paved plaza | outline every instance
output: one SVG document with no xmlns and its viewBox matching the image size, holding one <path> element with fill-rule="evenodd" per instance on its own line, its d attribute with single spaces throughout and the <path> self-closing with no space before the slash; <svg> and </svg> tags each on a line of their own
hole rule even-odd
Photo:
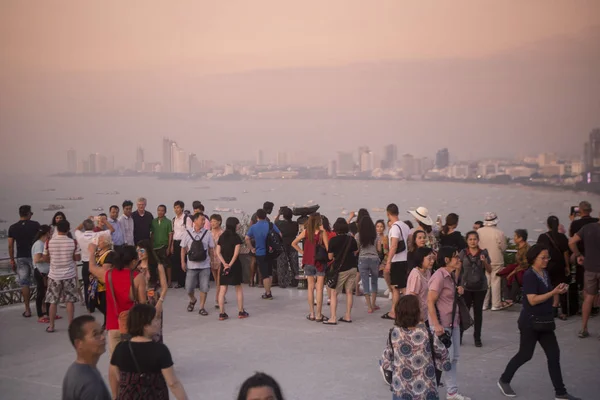
<svg viewBox="0 0 600 400">
<path fill-rule="evenodd" d="M 209 295 L 209 317 L 186 312 L 187 301 L 183 290 L 171 290 L 165 303 L 165 341 L 172 353 L 177 373 L 191 399 L 234 400 L 241 382 L 257 370 L 272 374 L 280 383 L 287 399 L 348 399 L 355 400 L 391 399 L 391 393 L 384 383 L 378 370 L 378 361 L 384 347 L 391 322 L 378 317 L 383 313 L 367 314 L 362 298 L 354 304 L 353 323 L 327 327 L 307 320 L 306 290 L 273 288 L 275 301 L 260 300 L 261 289 L 245 287 L 246 310 L 251 314 L 247 320 L 231 319 L 223 322 L 217 321 L 218 313 L 214 308 L 214 288 Z M 66 318 L 56 322 L 57 333 L 44 333 L 45 326 L 36 322 L 35 317 L 28 319 L 22 317 L 22 305 L 0 308 L 0 398 L 8 400 L 43 399 L 60 399 L 62 378 L 76 355 L 68 340 Z M 462 392 L 476 400 L 503 400 L 495 382 L 518 347 L 517 317 L 519 312 L 516 306 L 511 311 L 484 312 L 483 348 L 474 348 L 470 330 L 465 336 L 459 368 L 459 385 Z M 600 399 L 600 377 L 598 366 L 600 362 L 600 316 L 591 320 L 591 337 L 584 340 L 576 338 L 581 318 L 573 317 L 568 322 L 557 321 L 563 376 L 569 391 L 587 400 Z M 517 373 L 512 385 L 521 400 L 554 399 L 544 354 L 538 346 L 534 358 Z M 104 355 L 98 366 L 106 379 L 108 368 L 108 357 Z M 235 317 L 234 292 L 230 291 L 229 315 Z M 384 309 L 390 305 L 388 299 L 380 299 Z M 76 314 L 84 312 L 83 306 L 77 305 Z M 59 309 L 64 317 L 67 311 Z"/>
</svg>

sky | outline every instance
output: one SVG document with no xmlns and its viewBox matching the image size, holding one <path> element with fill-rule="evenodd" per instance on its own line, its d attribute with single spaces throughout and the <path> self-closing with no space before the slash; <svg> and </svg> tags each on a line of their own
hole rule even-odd
<svg viewBox="0 0 600 400">
<path fill-rule="evenodd" d="M 544 151 L 580 152 L 586 134 L 600 123 L 600 1 L 506 0 L 402 1 L 398 0 L 250 1 L 42 1 L 3 0 L 0 4 L 0 144 L 4 150 L 0 163 L 2 171 L 18 163 L 25 172 L 65 170 L 67 148 L 76 148 L 79 159 L 92 152 L 114 154 L 118 165 L 132 166 L 136 145 L 145 147 L 148 161 L 160 160 L 160 139 L 166 135 L 202 158 L 220 160 L 253 159 L 259 147 L 272 159 L 276 151 L 298 152 L 327 161 L 339 150 L 354 151 L 363 144 L 380 153 L 385 143 L 396 143 L 400 152 L 432 157 L 438 148 L 447 146 L 457 159 L 532 154 Z M 29 156 L 31 163 L 20 162 Z"/>
</svg>

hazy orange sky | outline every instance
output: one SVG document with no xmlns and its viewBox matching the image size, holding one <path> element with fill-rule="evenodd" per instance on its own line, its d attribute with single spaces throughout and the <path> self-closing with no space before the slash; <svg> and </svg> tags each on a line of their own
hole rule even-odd
<svg viewBox="0 0 600 400">
<path fill-rule="evenodd" d="M 489 60 L 523 50 L 526 54 L 540 42 L 560 45 L 563 40 L 577 40 L 600 26 L 600 0 L 467 0 L 407 1 L 395 0 L 214 1 L 101 0 L 43 1 L 1 0 L 0 8 L 0 141 L 15 150 L 0 163 L 6 165 L 29 150 L 26 139 L 41 139 L 39 143 L 59 152 L 60 164 L 41 163 L 55 169 L 64 169 L 64 145 L 56 148 L 56 138 L 73 141 L 100 133 L 125 142 L 123 149 L 114 151 L 125 165 L 126 147 L 134 148 L 139 134 L 152 132 L 149 150 L 158 159 L 160 137 L 168 135 L 187 145 L 193 142 L 192 126 L 211 126 L 210 137 L 244 131 L 244 137 L 257 138 L 260 132 L 281 132 L 282 123 L 268 114 L 236 124 L 229 121 L 249 103 L 260 103 L 266 107 L 287 108 L 285 123 L 311 135 L 318 135 L 328 124 L 312 132 L 300 122 L 313 119 L 318 127 L 320 115 L 294 114 L 305 97 L 294 95 L 261 99 L 254 90 L 238 99 L 240 104 L 219 116 L 211 109 L 227 91 L 221 88 L 209 92 L 204 84 L 192 98 L 184 92 L 189 76 L 199 77 L 226 74 L 242 78 L 247 71 L 278 69 L 291 70 L 312 67 L 342 67 L 359 63 L 387 61 L 432 62 L 458 59 Z M 598 93 L 589 92 L 578 101 L 589 108 L 581 110 L 580 104 L 553 104 L 545 108 L 532 102 L 519 107 L 530 119 L 544 120 L 548 110 L 562 109 L 573 122 L 556 129 L 555 124 L 546 120 L 543 127 L 531 125 L 529 121 L 503 128 L 518 135 L 551 126 L 557 131 L 546 131 L 555 137 L 576 132 L 583 135 L 600 122 L 592 117 L 594 103 L 598 114 Z M 351 126 L 372 126 L 375 118 L 379 131 L 370 146 L 377 150 L 393 138 L 399 122 L 370 113 L 362 103 L 358 109 L 365 112 L 364 118 L 346 122 Z M 134 99 L 130 114 L 140 118 L 123 121 L 120 109 L 112 109 L 109 94 L 100 92 L 113 84 L 119 91 L 119 97 Z M 349 90 L 356 95 L 322 104 L 333 113 L 348 112 L 350 103 L 371 87 L 365 82 L 366 88 Z M 180 100 L 183 92 L 197 108 L 181 110 L 165 119 L 155 111 Z M 414 111 L 402 126 L 427 137 L 436 133 Z M 469 115 L 462 119 L 455 109 L 456 124 L 450 131 L 479 131 Z M 559 79 L 558 85 L 572 86 L 572 79 L 585 79 L 570 65 Z M 151 130 L 157 126 L 172 127 L 174 122 L 180 124 L 182 132 Z M 432 139 L 430 153 L 446 143 L 439 136 Z M 101 111 L 91 108 L 80 109 L 87 101 L 102 105 Z M 105 153 L 116 146 L 99 143 L 97 149 Z M 482 84 L 476 83 L 477 96 L 487 97 Z M 199 122 L 190 115 L 194 113 L 211 115 Z M 353 138 L 348 148 L 353 149 L 362 143 L 360 138 Z M 494 65 L 515 67 L 514 61 L 500 61 Z M 265 93 L 277 86 L 271 82 L 264 82 Z M 507 113 L 505 117 L 513 122 L 522 118 Z M 389 96 L 390 101 L 399 101 L 399 91 Z M 356 82 L 338 84 L 345 90 Z M 542 109 L 523 111 L 528 105 Z M 213 104 L 203 93 L 212 93 Z M 275 152 L 276 146 L 260 145 Z M 127 130 L 129 139 L 123 139 L 123 130 Z M 487 82 L 494 82 L 497 78 L 492 74 Z M 488 74 L 490 65 L 480 68 Z M 423 94 L 417 87 L 414 97 Z M 410 144 L 405 151 L 416 151 Z M 429 75 L 415 78 L 429 80 Z M 151 88 L 144 93 L 139 87 Z M 479 76 L 469 72 L 464 76 Z M 223 83 L 224 89 L 233 83 Z"/>
</svg>

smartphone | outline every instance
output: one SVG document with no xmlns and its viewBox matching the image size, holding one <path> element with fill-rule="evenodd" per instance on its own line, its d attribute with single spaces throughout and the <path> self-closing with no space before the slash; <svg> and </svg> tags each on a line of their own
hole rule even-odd
<svg viewBox="0 0 600 400">
<path fill-rule="evenodd" d="M 100 216 L 94 216 L 94 221 L 97 225 L 98 224 L 100 220 Z"/>
<path fill-rule="evenodd" d="M 578 206 L 572 206 L 570 210 L 570 215 L 574 216 L 578 216 L 580 215 L 580 211 Z"/>
</svg>

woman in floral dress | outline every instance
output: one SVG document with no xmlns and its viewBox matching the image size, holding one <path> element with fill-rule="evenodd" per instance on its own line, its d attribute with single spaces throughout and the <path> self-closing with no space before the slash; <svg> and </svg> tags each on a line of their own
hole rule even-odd
<svg viewBox="0 0 600 400">
<path fill-rule="evenodd" d="M 143 240 L 137 243 L 138 260 L 139 258 L 138 271 L 146 278 L 147 296 L 147 303 L 156 307 L 156 317 L 160 322 L 160 327 L 153 337 L 154 341 L 162 343 L 163 339 L 162 333 L 163 321 L 163 304 L 168 288 L 166 273 L 163 265 L 159 263 L 156 255 L 149 240 Z"/>
</svg>

